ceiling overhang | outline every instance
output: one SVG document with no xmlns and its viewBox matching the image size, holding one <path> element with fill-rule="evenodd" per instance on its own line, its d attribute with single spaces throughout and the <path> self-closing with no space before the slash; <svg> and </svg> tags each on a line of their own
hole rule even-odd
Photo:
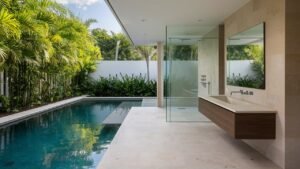
<svg viewBox="0 0 300 169">
<path fill-rule="evenodd" d="M 164 42 L 166 38 L 166 26 L 175 26 L 194 25 L 208 27 L 216 26 L 223 23 L 225 19 L 245 4 L 250 0 L 105 0 L 108 5 L 111 9 L 124 31 L 135 45 L 139 45 L 152 44 L 158 42 Z"/>
</svg>

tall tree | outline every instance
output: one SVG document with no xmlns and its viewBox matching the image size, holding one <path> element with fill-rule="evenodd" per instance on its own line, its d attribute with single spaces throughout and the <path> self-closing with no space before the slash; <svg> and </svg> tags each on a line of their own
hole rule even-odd
<svg viewBox="0 0 300 169">
<path fill-rule="evenodd" d="M 151 58 L 157 53 L 156 47 L 150 46 L 138 46 L 135 48 L 138 54 L 145 59 L 146 63 L 147 71 L 147 79 L 149 82 L 150 78 L 150 70 L 149 72 L 150 62 Z"/>
<path fill-rule="evenodd" d="M 131 43 L 129 39 L 122 33 L 113 33 L 112 31 L 110 35 L 106 30 L 98 28 L 93 30 L 92 29 L 92 34 L 97 42 L 98 46 L 102 47 L 101 48 L 101 52 L 104 60 L 115 60 L 116 51 L 118 41 L 120 42 L 119 47 L 117 60 L 141 60 L 144 58 L 134 52 L 134 48 Z"/>
<path fill-rule="evenodd" d="M 8 0 L 0 0 L 0 65 L 2 69 L 8 77 L 10 99 L 12 108 L 23 107 L 64 98 L 72 95 L 72 88 L 78 86 L 90 71 L 94 70 L 95 61 L 101 58 L 100 49 L 96 44 L 88 29 L 87 23 L 91 23 L 91 21 L 84 23 L 77 18 L 65 7 L 51 0 L 28 0 L 24 1 Z"/>
</svg>

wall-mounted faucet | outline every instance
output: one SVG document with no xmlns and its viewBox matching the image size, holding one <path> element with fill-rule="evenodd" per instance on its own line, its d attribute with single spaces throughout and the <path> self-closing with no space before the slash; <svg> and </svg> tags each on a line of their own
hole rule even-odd
<svg viewBox="0 0 300 169">
<path fill-rule="evenodd" d="M 232 96 L 234 93 L 240 93 L 242 95 L 254 95 L 253 91 L 244 90 L 241 90 L 237 91 L 231 91 L 230 95 Z"/>
<path fill-rule="evenodd" d="M 254 95 L 253 91 L 249 91 L 247 90 L 243 91 L 243 89 L 241 94 L 244 95 Z"/>
<path fill-rule="evenodd" d="M 238 93 L 242 94 L 243 92 L 243 90 L 238 90 L 240 91 L 231 91 L 230 93 L 231 97 L 234 93 Z"/>
</svg>

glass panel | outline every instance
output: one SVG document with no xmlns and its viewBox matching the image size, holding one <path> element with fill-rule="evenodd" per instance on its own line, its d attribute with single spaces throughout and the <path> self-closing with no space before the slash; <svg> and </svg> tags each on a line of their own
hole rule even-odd
<svg viewBox="0 0 300 169">
<path fill-rule="evenodd" d="M 191 122 L 204 121 L 208 120 L 198 111 L 198 92 L 199 88 L 198 81 L 201 72 L 199 72 L 199 62 L 198 60 L 200 52 L 199 49 L 201 49 L 201 42 L 206 38 L 205 35 L 211 31 L 214 27 L 196 26 L 169 26 L 166 33 L 167 35 L 166 39 L 167 45 L 165 63 L 165 87 L 166 105 L 167 121 L 172 122 Z M 214 40 L 218 43 L 215 36 Z M 204 51 L 201 52 L 206 53 Z"/>
</svg>

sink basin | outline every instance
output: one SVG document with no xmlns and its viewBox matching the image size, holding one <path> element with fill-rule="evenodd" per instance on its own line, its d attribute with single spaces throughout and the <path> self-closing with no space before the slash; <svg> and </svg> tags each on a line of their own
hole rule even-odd
<svg viewBox="0 0 300 169">
<path fill-rule="evenodd" d="M 239 105 L 248 105 L 250 104 L 244 101 L 241 101 L 237 99 L 232 98 L 224 95 L 220 95 L 218 96 L 210 96 L 213 98 L 226 103 L 228 104 Z"/>
<path fill-rule="evenodd" d="M 211 97 L 222 101 L 227 103 L 231 103 L 231 102 L 227 96 L 211 96 Z"/>
<path fill-rule="evenodd" d="M 199 96 L 199 99 L 202 99 L 219 106 L 224 108 L 232 112 L 239 113 L 243 113 L 245 112 L 250 113 L 248 112 L 255 113 L 259 112 L 262 113 L 273 113 L 277 111 L 273 109 L 266 106 L 253 103 L 228 96 L 224 95 L 216 95 L 214 96 Z"/>
</svg>

